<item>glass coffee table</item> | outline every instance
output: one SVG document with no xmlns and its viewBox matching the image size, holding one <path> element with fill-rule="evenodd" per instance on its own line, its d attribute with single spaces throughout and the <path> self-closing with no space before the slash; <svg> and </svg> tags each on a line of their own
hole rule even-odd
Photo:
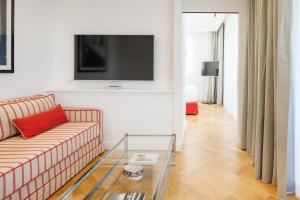
<svg viewBox="0 0 300 200">
<path fill-rule="evenodd" d="M 115 199 L 121 200 L 126 199 L 131 199 L 160 200 L 164 199 L 164 194 L 166 187 L 171 166 L 175 165 L 176 149 L 176 135 L 135 135 L 127 134 L 110 150 L 88 171 L 65 192 L 60 198 L 61 199 L 75 200 L 84 199 L 110 200 Z M 125 171 L 124 168 L 126 169 L 137 168 L 141 170 L 140 172 Z M 127 177 L 131 175 L 133 177 Z"/>
</svg>

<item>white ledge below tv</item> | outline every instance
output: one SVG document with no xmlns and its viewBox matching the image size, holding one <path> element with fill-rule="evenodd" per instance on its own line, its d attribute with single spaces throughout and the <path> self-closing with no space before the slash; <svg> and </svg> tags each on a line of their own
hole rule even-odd
<svg viewBox="0 0 300 200">
<path fill-rule="evenodd" d="M 128 89 L 124 88 L 120 89 L 94 89 L 70 88 L 63 89 L 63 88 L 61 89 L 48 89 L 45 91 L 49 93 L 72 92 L 91 92 L 108 93 L 160 93 L 173 94 L 173 90 L 167 90 L 169 89 L 164 90 L 150 89 Z"/>
</svg>

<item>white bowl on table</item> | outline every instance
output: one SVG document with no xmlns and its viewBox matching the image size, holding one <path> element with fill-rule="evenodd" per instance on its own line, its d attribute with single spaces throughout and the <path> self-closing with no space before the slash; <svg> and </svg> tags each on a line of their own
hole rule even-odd
<svg viewBox="0 0 300 200">
<path fill-rule="evenodd" d="M 143 166 L 137 165 L 132 165 L 128 164 L 126 165 L 125 165 L 123 169 L 123 173 L 125 177 L 132 181 L 138 181 L 142 179 L 144 175 L 144 171 Z"/>
</svg>

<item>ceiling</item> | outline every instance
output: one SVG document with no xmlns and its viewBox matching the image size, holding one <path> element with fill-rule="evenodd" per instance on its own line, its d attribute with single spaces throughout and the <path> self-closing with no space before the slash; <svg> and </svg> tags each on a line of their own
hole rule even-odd
<svg viewBox="0 0 300 200">
<path fill-rule="evenodd" d="M 190 32 L 202 32 L 200 31 L 206 32 L 217 31 L 222 23 L 223 23 L 225 18 L 228 15 L 226 14 L 203 13 L 185 13 L 184 16 L 184 23 L 187 31 Z"/>
</svg>

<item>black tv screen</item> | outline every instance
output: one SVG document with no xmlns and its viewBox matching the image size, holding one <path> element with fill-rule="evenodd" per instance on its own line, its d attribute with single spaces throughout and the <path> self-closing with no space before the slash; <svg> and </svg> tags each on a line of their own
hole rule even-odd
<svg viewBox="0 0 300 200">
<path fill-rule="evenodd" d="M 75 35 L 75 65 L 74 74 L 75 80 L 154 80 L 154 35 Z"/>
<path fill-rule="evenodd" d="M 219 61 L 211 61 L 209 62 L 205 62 L 204 61 L 202 70 L 201 75 L 204 76 L 218 76 L 219 74 Z"/>
</svg>

